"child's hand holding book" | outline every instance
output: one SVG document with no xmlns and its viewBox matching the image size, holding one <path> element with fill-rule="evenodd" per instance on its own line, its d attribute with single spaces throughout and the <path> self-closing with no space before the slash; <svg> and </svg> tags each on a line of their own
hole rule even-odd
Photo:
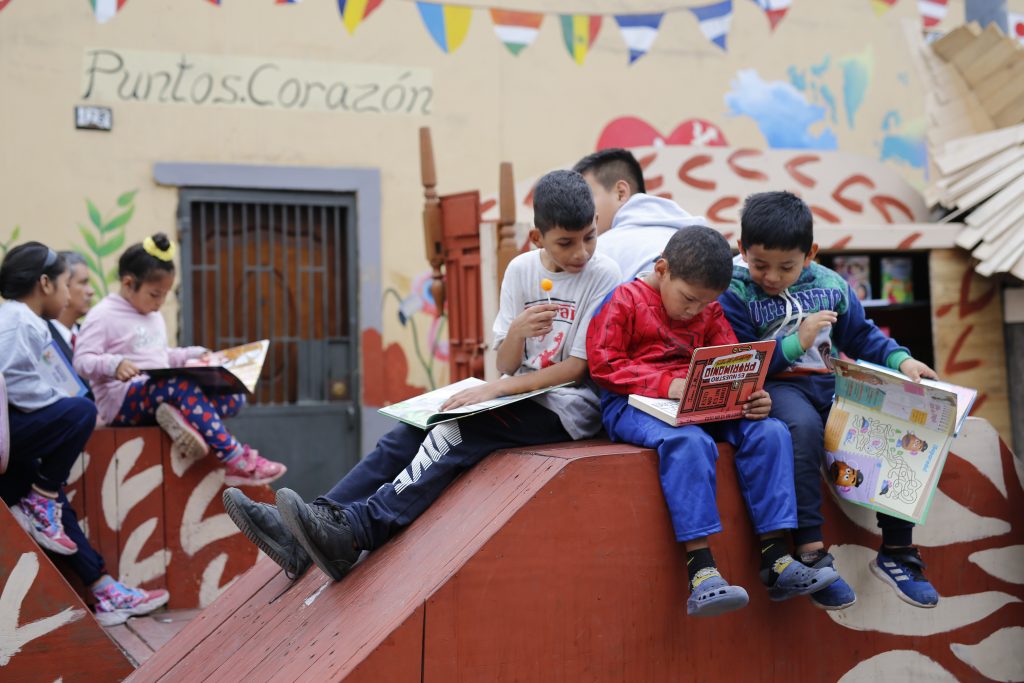
<svg viewBox="0 0 1024 683">
<path fill-rule="evenodd" d="M 760 390 L 751 394 L 743 407 L 743 418 L 750 420 L 761 420 L 768 417 L 771 409 L 772 401 L 768 392 L 764 390 Z"/>
<path fill-rule="evenodd" d="M 912 358 L 908 358 L 899 365 L 899 371 L 915 382 L 919 382 L 923 378 L 938 380 L 939 378 L 936 372 L 931 368 L 922 362 Z"/>
</svg>

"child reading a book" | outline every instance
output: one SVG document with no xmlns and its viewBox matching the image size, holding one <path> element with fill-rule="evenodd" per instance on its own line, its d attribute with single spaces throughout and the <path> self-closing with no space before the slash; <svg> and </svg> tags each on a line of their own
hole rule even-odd
<svg viewBox="0 0 1024 683">
<path fill-rule="evenodd" d="M 163 590 L 145 591 L 120 584 L 106 572 L 102 558 L 88 543 L 62 487 L 96 425 L 96 405 L 85 397 L 71 397 L 44 381 L 39 370 L 43 350 L 53 342 L 45 319 L 59 316 L 68 301 L 69 270 L 60 254 L 38 242 L 29 242 L 10 249 L 0 266 L 0 296 L 7 300 L 0 307 L 0 383 L 0 420 L 5 412 L 10 425 L 0 424 L 0 434 L 9 427 L 9 459 L 6 470 L 0 469 L 0 497 L 9 506 L 13 516 L 44 550 L 67 558 L 72 569 L 97 598 L 96 616 L 105 626 L 124 622 L 129 615 L 144 615 L 166 604 L 169 594 Z"/>
<path fill-rule="evenodd" d="M 741 215 L 740 255 L 735 260 L 730 288 L 719 300 L 740 341 L 776 339 L 778 348 L 771 361 L 766 387 L 773 397 L 771 415 L 784 422 L 792 433 L 798 525 L 793 537 L 799 559 L 809 567 L 833 566 L 833 558 L 824 551 L 821 479 L 825 423 L 831 407 L 836 384 L 831 360 L 840 350 L 854 358 L 867 360 L 900 371 L 914 380 L 937 377 L 935 372 L 885 335 L 867 318 L 861 302 L 841 275 L 814 262 L 818 247 L 813 240 L 812 213 L 802 200 L 789 192 L 766 192 L 748 196 Z M 882 545 L 870 569 L 908 603 L 920 607 L 934 607 L 940 597 L 922 573 L 925 566 L 912 542 L 913 523 L 879 513 L 877 519 L 882 532 Z M 848 583 L 841 579 L 825 589 L 811 594 L 813 604 L 827 610 L 843 609 L 855 603 L 855 593 Z"/>
<path fill-rule="evenodd" d="M 165 321 L 159 311 L 174 283 L 174 244 L 161 232 L 127 248 L 119 260 L 120 291 L 110 294 L 88 312 L 78 336 L 74 360 L 75 369 L 92 383 L 101 420 L 112 427 L 158 423 L 184 451 L 196 458 L 211 449 L 225 468 L 225 483 L 232 485 L 254 485 L 270 483 L 286 473 L 285 465 L 264 458 L 254 449 L 239 442 L 227 429 L 221 418 L 235 416 L 245 402 L 242 395 L 208 396 L 199 385 L 186 377 L 149 378 L 142 368 L 182 367 L 210 352 L 202 347 L 168 348 Z"/>
<path fill-rule="evenodd" d="M 737 343 L 716 299 L 730 283 L 731 254 L 727 241 L 710 227 L 694 226 L 679 229 L 668 242 L 652 271 L 616 288 L 593 319 L 587 344 L 591 376 L 602 389 L 603 424 L 611 438 L 658 450 L 660 479 L 677 540 L 685 544 L 691 594 L 687 602 L 687 614 L 708 617 L 744 607 L 749 599 L 743 587 L 730 585 L 718 571 L 707 538 L 722 529 L 715 498 L 716 440 L 733 444 L 738 478 L 760 542 L 761 578 L 773 600 L 783 600 L 822 588 L 838 577 L 833 568 L 808 568 L 787 555 L 783 532 L 796 526 L 790 439 L 783 423 L 767 418 L 772 401 L 764 390 L 751 394 L 744 410 L 746 418 L 682 426 L 670 425 L 628 404 L 629 393 L 658 398 L 682 398 L 691 356 L 698 347 Z"/>
<path fill-rule="evenodd" d="M 429 432 L 402 422 L 381 438 L 376 447 L 327 493 L 307 505 L 298 494 L 286 488 L 277 491 L 276 507 L 253 502 L 235 488 L 224 492 L 224 507 L 243 533 L 291 575 L 302 574 L 312 561 L 337 581 L 348 572 L 362 550 L 375 550 L 424 512 L 458 475 L 498 449 L 550 443 L 591 437 L 601 428 L 596 389 L 588 383 L 585 340 L 594 308 L 619 281 L 619 270 L 612 261 L 595 253 L 596 231 L 592 194 L 580 174 L 570 171 L 554 171 L 541 178 L 534 189 L 534 223 L 529 237 L 538 249 L 515 257 L 508 266 L 501 286 L 500 307 L 494 326 L 498 370 L 506 377 L 456 394 L 441 408 L 448 409 L 570 382 L 575 385 L 557 388 L 535 397 L 434 426 Z M 551 280 L 550 290 L 541 289 L 541 281 Z"/>
<path fill-rule="evenodd" d="M 639 272 L 652 270 L 654 261 L 659 257 L 665 245 L 677 229 L 691 225 L 704 225 L 704 218 L 691 216 L 672 200 L 646 194 L 642 168 L 632 153 L 625 149 L 604 149 L 584 157 L 574 167 L 590 185 L 594 196 L 598 228 L 598 251 L 618 262 L 624 281 L 632 280 Z"/>
</svg>

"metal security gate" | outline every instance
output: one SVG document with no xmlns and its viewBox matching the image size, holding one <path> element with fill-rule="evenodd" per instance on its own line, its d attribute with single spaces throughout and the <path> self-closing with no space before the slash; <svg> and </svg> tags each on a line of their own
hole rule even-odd
<svg viewBox="0 0 1024 683">
<path fill-rule="evenodd" d="M 241 414 L 226 422 L 237 437 L 289 466 L 289 472 L 275 486 L 289 486 L 308 496 L 320 493 L 359 460 L 358 382 L 357 257 L 355 238 L 355 199 L 353 195 L 262 191 L 181 189 L 178 221 L 182 246 L 181 307 L 181 342 L 217 349 L 266 338 L 272 342 L 258 388 Z"/>
</svg>

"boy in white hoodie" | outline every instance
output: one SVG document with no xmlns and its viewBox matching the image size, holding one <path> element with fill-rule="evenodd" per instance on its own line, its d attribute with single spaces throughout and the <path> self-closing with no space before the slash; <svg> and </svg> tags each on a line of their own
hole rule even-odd
<svg viewBox="0 0 1024 683">
<path fill-rule="evenodd" d="M 598 236 L 598 252 L 616 261 L 619 265 L 625 282 L 631 281 L 639 273 L 653 270 L 653 264 L 660 256 L 665 246 L 678 229 L 689 226 L 706 224 L 704 217 L 690 215 L 671 200 L 646 194 L 642 168 L 632 153 L 626 149 L 614 148 L 599 151 L 582 158 L 573 169 L 582 175 L 592 190 L 597 214 Z"/>
</svg>

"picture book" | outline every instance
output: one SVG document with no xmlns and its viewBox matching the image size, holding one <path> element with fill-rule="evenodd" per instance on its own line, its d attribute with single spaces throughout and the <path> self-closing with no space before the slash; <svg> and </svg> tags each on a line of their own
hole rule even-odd
<svg viewBox="0 0 1024 683">
<path fill-rule="evenodd" d="M 379 413 L 422 429 L 427 429 L 437 424 L 466 417 L 530 398 L 573 383 L 569 382 L 529 392 L 505 396 L 479 403 L 464 406 L 446 411 L 441 411 L 441 406 L 452 396 L 463 390 L 486 384 L 484 380 L 471 377 L 410 399 L 378 409 Z"/>
<path fill-rule="evenodd" d="M 835 363 L 836 385 L 834 402 L 825 429 L 825 458 L 823 465 L 827 478 L 840 498 L 919 524 L 924 523 L 952 441 L 962 426 L 977 395 L 975 390 L 926 379 L 917 384 L 900 373 L 866 362 L 853 363 L 837 359 Z"/>
<path fill-rule="evenodd" d="M 670 424 L 681 425 L 741 418 L 743 405 L 751 394 L 762 389 L 775 345 L 774 340 L 699 348 L 692 354 L 682 400 L 654 398 L 631 394 L 628 400 L 630 405 Z"/>
<path fill-rule="evenodd" d="M 872 294 L 870 278 L 870 257 L 866 255 L 860 256 L 835 256 L 832 263 L 833 269 L 844 278 L 859 300 L 863 301 L 872 299 Z"/>
<path fill-rule="evenodd" d="M 207 393 L 218 394 L 253 393 L 261 373 L 270 344 L 269 340 L 262 340 L 214 352 L 201 359 L 192 359 L 184 367 L 174 368 L 148 368 L 143 371 L 152 377 L 187 377 L 199 384 Z"/>
<path fill-rule="evenodd" d="M 912 260 L 908 257 L 882 257 L 880 261 L 881 283 L 881 297 L 891 303 L 909 303 L 914 301 L 912 282 L 913 278 Z"/>
<path fill-rule="evenodd" d="M 51 340 L 43 349 L 38 367 L 41 376 L 47 383 L 72 397 L 79 397 L 88 394 L 88 389 L 74 370 L 70 362 L 59 348 L 55 341 Z"/>
</svg>

